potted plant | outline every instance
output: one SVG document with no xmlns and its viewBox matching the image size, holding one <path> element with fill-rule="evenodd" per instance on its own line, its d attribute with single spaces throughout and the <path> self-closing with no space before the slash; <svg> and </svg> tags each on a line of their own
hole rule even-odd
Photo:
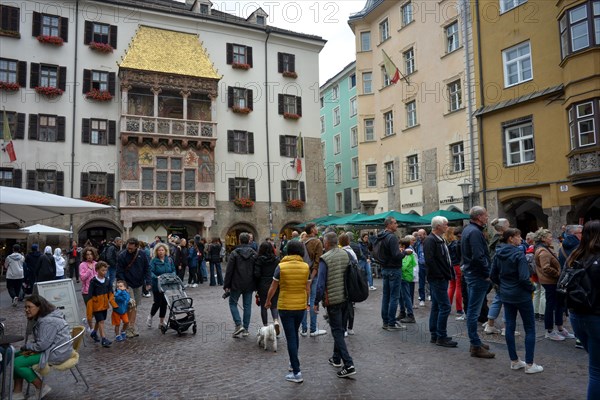
<svg viewBox="0 0 600 400">
<path fill-rule="evenodd" d="M 298 76 L 296 72 L 292 71 L 283 71 L 282 75 L 285 77 L 296 79 Z"/>
<path fill-rule="evenodd" d="M 237 69 L 247 70 L 251 68 L 251 67 L 249 64 L 245 63 L 232 63 L 232 68 Z"/>
<path fill-rule="evenodd" d="M 292 200 L 287 200 L 286 205 L 286 206 L 288 210 L 297 211 L 301 211 L 303 208 L 305 204 L 303 200 L 298 199 L 294 199 Z"/>
<path fill-rule="evenodd" d="M 234 106 L 233 105 L 232 110 L 234 113 L 243 114 L 249 114 L 251 111 L 251 109 L 247 107 L 242 107 Z"/>
<path fill-rule="evenodd" d="M 234 204 L 238 207 L 243 209 L 247 209 L 252 208 L 255 202 L 252 199 L 248 198 L 240 197 L 242 198 L 238 198 L 234 199 Z"/>
<path fill-rule="evenodd" d="M 112 201 L 111 197 L 103 195 L 99 195 L 91 194 L 92 195 L 84 196 L 83 200 L 100 204 L 108 205 Z"/>
<path fill-rule="evenodd" d="M 8 82 L 0 81 L 0 90 L 2 90 L 8 92 L 14 92 L 19 90 L 20 89 L 20 85 L 17 83 L 12 83 Z"/>
<path fill-rule="evenodd" d="M 111 100 L 113 96 L 111 95 L 109 91 L 101 91 L 97 89 L 93 88 L 88 92 L 86 94 L 86 98 L 92 100 L 104 102 L 105 101 L 109 101 Z"/>
<path fill-rule="evenodd" d="M 65 92 L 60 88 L 52 87 L 39 86 L 34 88 L 35 92 L 39 94 L 49 98 L 53 98 L 61 95 Z"/>
<path fill-rule="evenodd" d="M 110 44 L 98 42 L 90 42 L 88 45 L 91 50 L 96 51 L 102 53 L 112 53 L 114 50 L 112 46 Z"/>
<path fill-rule="evenodd" d="M 40 43 L 49 44 L 56 46 L 62 46 L 64 42 L 64 41 L 61 37 L 57 36 L 45 35 L 41 35 L 37 36 L 37 39 Z"/>
<path fill-rule="evenodd" d="M 291 113 L 287 113 L 287 112 L 283 114 L 283 115 L 285 119 L 293 120 L 297 120 L 301 117 L 300 116 L 299 114 Z"/>
</svg>

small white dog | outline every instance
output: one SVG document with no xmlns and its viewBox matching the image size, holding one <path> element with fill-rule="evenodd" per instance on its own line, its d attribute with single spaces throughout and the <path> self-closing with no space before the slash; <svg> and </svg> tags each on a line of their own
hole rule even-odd
<svg viewBox="0 0 600 400">
<path fill-rule="evenodd" d="M 271 346 L 274 352 L 277 352 L 277 337 L 275 328 L 273 324 L 259 328 L 257 334 L 257 345 L 264 348 L 265 352 L 268 348 L 268 344 L 271 343 Z"/>
</svg>

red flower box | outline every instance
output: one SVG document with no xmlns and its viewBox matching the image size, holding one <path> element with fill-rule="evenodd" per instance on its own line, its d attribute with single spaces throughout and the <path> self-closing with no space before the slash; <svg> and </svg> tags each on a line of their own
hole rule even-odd
<svg viewBox="0 0 600 400">
<path fill-rule="evenodd" d="M 104 101 L 108 101 L 112 100 L 113 96 L 107 91 L 101 91 L 97 89 L 93 89 L 88 92 L 85 95 L 87 99 L 104 102 Z"/>
<path fill-rule="evenodd" d="M 15 38 L 21 38 L 20 32 L 11 30 L 3 29 L 0 28 L 0 36 L 3 36 Z"/>
<path fill-rule="evenodd" d="M 234 113 L 243 114 L 248 114 L 252 111 L 251 109 L 247 107 L 242 107 L 234 106 L 233 105 L 232 110 Z"/>
<path fill-rule="evenodd" d="M 286 207 L 291 210 L 302 210 L 305 204 L 302 200 L 296 199 L 292 200 L 288 200 L 286 203 Z"/>
<path fill-rule="evenodd" d="M 82 198 L 82 200 L 83 200 L 100 204 L 108 205 L 112 201 L 111 197 L 102 195 L 89 195 Z"/>
<path fill-rule="evenodd" d="M 254 201 L 249 198 L 236 198 L 235 200 L 234 198 L 234 203 L 237 207 L 242 208 L 252 208 L 255 203 Z"/>
<path fill-rule="evenodd" d="M 102 53 L 111 53 L 114 51 L 113 47 L 109 44 L 102 43 L 98 42 L 90 42 L 88 47 L 92 50 Z"/>
<path fill-rule="evenodd" d="M 252 67 L 248 64 L 244 63 L 232 63 L 232 68 L 237 69 L 247 70 L 251 68 Z"/>
<path fill-rule="evenodd" d="M 17 83 L 12 83 L 8 82 L 0 81 L 0 90 L 3 90 L 9 92 L 14 92 L 19 90 L 20 89 L 20 85 Z"/>
<path fill-rule="evenodd" d="M 301 116 L 298 114 L 288 113 L 284 113 L 283 115 L 285 119 L 296 120 L 298 120 Z"/>
<path fill-rule="evenodd" d="M 39 35 L 38 37 L 37 35 L 37 39 L 40 43 L 51 44 L 57 46 L 62 46 L 64 42 L 64 41 L 61 37 L 57 36 L 43 35 Z"/>
<path fill-rule="evenodd" d="M 62 89 L 54 87 L 43 87 L 39 86 L 34 88 L 35 91 L 39 94 L 49 98 L 53 98 L 61 95 L 65 92 Z"/>
<path fill-rule="evenodd" d="M 285 77 L 296 79 L 298 76 L 296 72 L 292 71 L 285 71 L 281 74 Z"/>
</svg>

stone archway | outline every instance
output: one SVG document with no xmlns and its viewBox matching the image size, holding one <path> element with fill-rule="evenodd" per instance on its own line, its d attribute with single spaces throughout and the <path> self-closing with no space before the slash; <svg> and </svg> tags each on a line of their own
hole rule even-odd
<svg viewBox="0 0 600 400">
<path fill-rule="evenodd" d="M 573 205 L 570 212 L 567 215 L 567 223 L 572 224 L 583 224 L 588 221 L 596 219 L 600 219 L 600 196 L 586 196 L 573 201 Z"/>
<path fill-rule="evenodd" d="M 103 219 L 94 219 L 87 222 L 79 228 L 77 240 L 79 244 L 85 244 L 89 239 L 93 246 L 97 248 L 103 240 L 111 240 L 116 237 L 121 236 L 121 227 L 116 224 L 111 220 Z"/>
<path fill-rule="evenodd" d="M 258 240 L 258 232 L 254 226 L 246 222 L 241 222 L 232 225 L 228 229 L 225 235 L 224 245 L 226 246 L 226 250 L 228 254 L 237 246 L 239 245 L 239 237 L 240 233 L 244 232 L 248 232 L 254 236 L 255 240 Z"/>
<path fill-rule="evenodd" d="M 517 227 L 525 235 L 529 232 L 534 232 L 541 227 L 548 227 L 548 215 L 545 214 L 541 204 L 541 199 L 533 197 L 521 197 L 519 198 L 514 198 L 501 203 L 507 219 L 509 219 L 513 227 Z"/>
<path fill-rule="evenodd" d="M 288 222 L 280 229 L 279 236 L 280 241 L 281 239 L 284 234 L 286 235 L 288 240 L 292 237 L 292 231 L 296 230 L 299 234 L 303 230 L 297 227 L 302 223 L 300 222 Z"/>
</svg>

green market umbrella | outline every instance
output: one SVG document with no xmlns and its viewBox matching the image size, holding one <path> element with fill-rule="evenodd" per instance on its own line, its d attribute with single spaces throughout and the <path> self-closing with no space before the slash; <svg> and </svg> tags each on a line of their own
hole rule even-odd
<svg viewBox="0 0 600 400">
<path fill-rule="evenodd" d="M 323 223 L 321 225 L 327 226 L 338 225 L 338 226 L 343 225 L 353 225 L 358 224 L 357 220 L 358 221 L 367 215 L 360 213 L 354 213 L 356 214 L 351 214 L 347 215 L 337 218 L 331 220 Z"/>
<path fill-rule="evenodd" d="M 395 218 L 398 223 L 404 225 L 422 225 L 428 222 L 418 215 L 407 213 L 401 213 L 393 210 L 365 217 L 355 222 L 359 225 L 378 225 L 383 224 L 386 218 L 391 217 Z"/>
<path fill-rule="evenodd" d="M 424 215 L 420 218 L 427 220 L 427 223 L 430 224 L 433 217 L 438 216 L 442 216 L 448 219 L 448 221 L 458 221 L 467 219 L 471 219 L 470 218 L 469 214 L 445 210 L 440 210 Z"/>
</svg>

